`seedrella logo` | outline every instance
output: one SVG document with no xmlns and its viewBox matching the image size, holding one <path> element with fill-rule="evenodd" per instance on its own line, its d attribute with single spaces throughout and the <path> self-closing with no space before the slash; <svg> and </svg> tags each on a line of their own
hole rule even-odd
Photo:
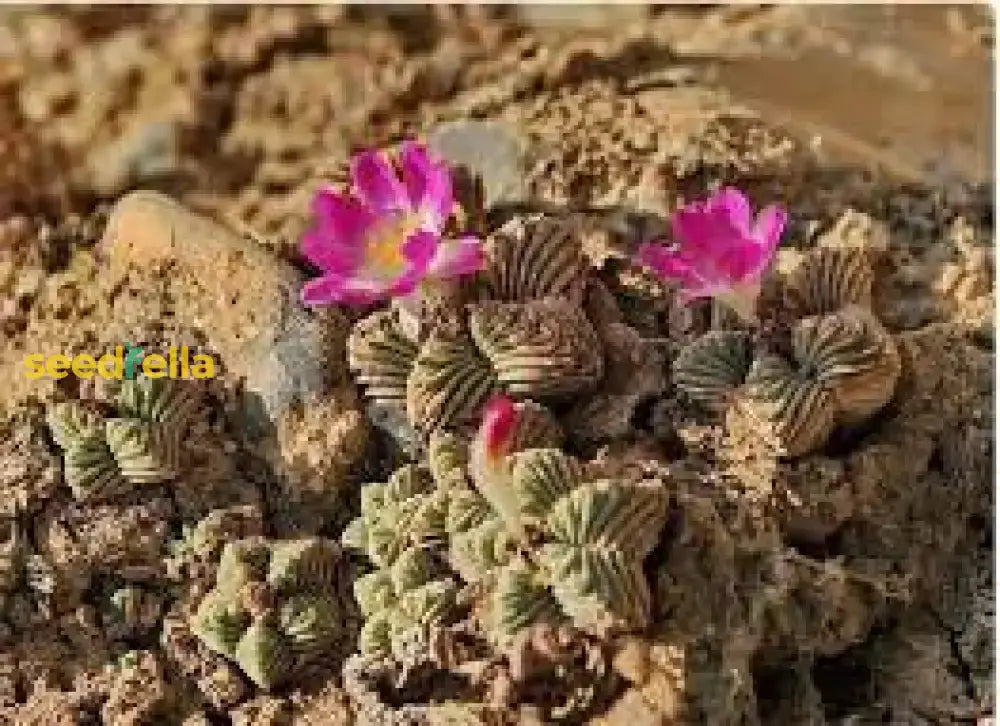
<svg viewBox="0 0 1000 726">
<path fill-rule="evenodd" d="M 146 355 L 142 347 L 128 344 L 116 346 L 113 352 L 98 356 L 83 353 L 72 357 L 60 354 L 52 355 L 34 354 L 24 357 L 25 376 L 30 379 L 50 378 L 61 379 L 71 374 L 79 378 L 88 379 L 97 375 L 106 379 L 133 379 L 140 373 L 149 378 L 183 378 L 206 379 L 215 377 L 215 362 L 211 355 L 203 354 L 190 354 L 188 346 L 170 346 L 166 356 L 153 353 Z"/>
</svg>

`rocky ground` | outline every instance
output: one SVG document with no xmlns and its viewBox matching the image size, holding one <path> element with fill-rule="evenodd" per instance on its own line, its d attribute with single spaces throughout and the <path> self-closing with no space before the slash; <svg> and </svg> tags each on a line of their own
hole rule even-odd
<svg viewBox="0 0 1000 726">
<path fill-rule="evenodd" d="M 188 618 L 213 585 L 223 543 L 244 537 L 337 536 L 357 511 L 361 483 L 383 480 L 405 456 L 373 421 L 345 363 L 345 339 L 358 312 L 301 310 L 296 299 L 306 266 L 295 250 L 316 188 L 343 180 L 350 152 L 416 135 L 483 173 L 484 234 L 529 211 L 574 220 L 589 268 L 638 340 L 661 340 L 665 359 L 718 321 L 710 307 L 678 308 L 665 287 L 628 262 L 636 244 L 655 237 L 678 204 L 722 182 L 739 185 L 759 202 L 781 201 L 793 216 L 777 266 L 790 267 L 812 247 L 862 248 L 877 261 L 872 307 L 897 343 L 904 368 L 893 401 L 877 417 L 805 457 L 779 462 L 734 423 L 703 415 L 671 385 L 663 357 L 606 394 L 602 418 L 561 410 L 574 453 L 608 462 L 655 461 L 674 482 L 668 523 L 645 568 L 654 592 L 654 625 L 604 653 L 606 677 L 562 722 L 604 724 L 978 724 L 993 715 L 993 220 L 989 112 L 993 27 L 987 11 L 970 8 L 551 8 L 373 9 L 326 7 L 5 10 L 0 28 L 0 374 L 0 722 L 16 724 L 202 724 L 533 723 L 557 720 L 523 682 L 498 708 L 484 693 L 458 698 L 446 680 L 377 689 L 343 662 L 357 638 L 358 616 L 346 603 L 338 644 L 315 671 L 269 692 L 195 637 Z M 186 346 L 215 355 L 221 375 L 202 385 L 181 450 L 182 475 L 115 501 L 80 502 L 67 485 L 65 464 L 45 418 L 53 402 L 109 398 L 95 381 L 27 379 L 21 362 L 26 354 L 101 352 L 125 343 Z M 360 563 L 345 556 L 344 582 Z"/>
</svg>

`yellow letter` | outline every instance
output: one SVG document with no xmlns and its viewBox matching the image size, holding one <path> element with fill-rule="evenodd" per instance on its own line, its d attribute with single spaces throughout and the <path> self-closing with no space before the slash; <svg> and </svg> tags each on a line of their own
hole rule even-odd
<svg viewBox="0 0 1000 726">
<path fill-rule="evenodd" d="M 104 379 L 121 379 L 123 376 L 123 355 L 122 346 L 116 346 L 114 354 L 106 354 L 100 357 L 98 361 L 98 372 Z M 109 361 L 112 365 L 111 371 L 106 368 Z"/>
<path fill-rule="evenodd" d="M 72 370 L 74 375 L 80 378 L 88 379 L 93 376 L 96 364 L 95 358 L 88 354 L 82 354 L 73 359 Z"/>
<path fill-rule="evenodd" d="M 61 354 L 56 354 L 49 358 L 47 364 L 47 371 L 50 377 L 56 379 L 60 379 L 66 377 L 69 368 L 71 364 L 71 360 L 68 356 Z"/>
<path fill-rule="evenodd" d="M 148 378 L 154 379 L 164 377 L 166 373 L 167 363 L 166 359 L 162 355 L 152 354 L 143 358 L 142 368 L 144 373 Z"/>
<path fill-rule="evenodd" d="M 194 379 L 201 379 L 214 378 L 215 374 L 214 365 L 214 360 L 210 355 L 204 354 L 195 354 L 193 362 L 191 366 L 191 372 Z"/>
<path fill-rule="evenodd" d="M 25 374 L 28 379 L 40 379 L 45 373 L 45 356 L 42 354 L 32 354 L 25 357 L 24 364 L 27 370 Z"/>
</svg>

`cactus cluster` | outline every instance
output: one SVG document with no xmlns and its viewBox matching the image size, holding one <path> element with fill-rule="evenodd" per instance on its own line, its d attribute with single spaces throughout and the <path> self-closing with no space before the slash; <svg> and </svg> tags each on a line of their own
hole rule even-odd
<svg viewBox="0 0 1000 726">
<path fill-rule="evenodd" d="M 388 653 L 401 648 L 407 639 L 419 634 L 427 627 L 442 622 L 454 602 L 456 583 L 443 572 L 434 555 L 433 545 L 444 537 L 447 511 L 447 492 L 438 487 L 428 471 L 414 465 L 407 465 L 396 471 L 387 483 L 366 485 L 362 491 L 361 515 L 350 524 L 343 534 L 344 545 L 364 552 L 377 569 L 355 581 L 355 597 L 366 620 L 360 635 L 360 648 L 365 654 Z"/>
<path fill-rule="evenodd" d="M 430 439 L 427 471 L 411 465 L 400 468 L 386 484 L 365 487 L 361 515 L 345 532 L 345 544 L 364 550 L 378 569 L 357 581 L 356 596 L 367 618 L 361 644 L 366 652 L 396 652 L 396 642 L 411 628 L 443 622 L 459 583 L 485 585 L 484 622 L 493 640 L 504 643 L 528 626 L 567 622 L 587 632 L 603 633 L 613 629 L 641 628 L 649 622 L 650 596 L 641 564 L 655 544 L 666 514 L 667 492 L 662 482 L 613 480 L 588 475 L 586 465 L 559 449 L 559 432 L 536 403 L 517 403 L 517 430 L 510 433 L 498 472 L 484 475 L 476 470 L 484 465 L 470 450 L 476 447 L 459 434 L 435 432 Z"/>
<path fill-rule="evenodd" d="M 666 514 L 667 492 L 662 482 L 655 480 L 631 481 L 591 477 L 583 463 L 556 448 L 535 448 L 511 454 L 509 477 L 476 477 L 484 503 L 498 500 L 490 486 L 508 486 L 513 501 L 503 507 L 477 505 L 478 517 L 469 518 L 452 534 L 451 560 L 464 577 L 475 574 L 492 582 L 491 627 L 503 639 L 534 623 L 567 620 L 584 631 L 602 633 L 612 629 L 640 628 L 648 623 L 650 602 L 641 564 L 656 542 Z"/>
<path fill-rule="evenodd" d="M 359 321 L 348 340 L 348 362 L 373 405 L 408 423 L 422 434 L 470 423 L 490 396 L 502 390 L 519 397 L 537 399 L 580 392 L 592 388 L 603 376 L 604 357 L 599 335 L 581 307 L 585 266 L 572 224 L 538 215 L 513 219 L 486 242 L 487 266 L 474 287 L 475 299 L 466 304 L 456 319 L 434 326 L 418 341 L 395 309 L 378 311 Z"/>
<path fill-rule="evenodd" d="M 360 634 L 360 650 L 367 655 L 401 654 L 412 640 L 424 638 L 430 626 L 443 624 L 453 611 L 460 583 L 452 576 L 447 557 L 447 544 L 452 535 L 481 520 L 490 510 L 468 484 L 468 440 L 454 433 L 438 431 L 430 435 L 426 467 L 409 464 L 398 469 L 385 483 L 366 484 L 361 493 L 361 514 L 347 526 L 341 538 L 345 546 L 363 552 L 377 569 L 355 580 L 355 597 L 366 621 Z M 525 401 L 516 405 L 523 424 L 514 446 L 518 449 L 538 444 L 559 445 L 563 435 L 551 414 L 535 402 Z"/>
<path fill-rule="evenodd" d="M 792 325 L 790 356 L 767 351 L 751 353 L 749 336 L 742 332 L 710 332 L 685 348 L 675 360 L 673 375 L 678 388 L 709 409 L 724 410 L 737 392 L 742 394 L 748 410 L 774 433 L 784 456 L 800 456 L 823 446 L 836 426 L 861 422 L 885 406 L 891 400 L 900 371 L 900 359 L 895 342 L 869 308 L 873 275 L 869 264 L 859 250 L 821 249 L 812 251 L 789 277 L 785 287 L 796 310 L 806 314 Z"/>
<path fill-rule="evenodd" d="M 214 588 L 203 598 L 191 619 L 191 629 L 209 649 L 235 661 L 248 678 L 260 688 L 269 689 L 286 681 L 303 668 L 318 662 L 344 639 L 346 612 L 339 586 L 341 551 L 336 543 L 320 538 L 272 541 L 255 537 L 227 543 L 221 554 Z"/>
<path fill-rule="evenodd" d="M 53 404 L 47 412 L 47 423 L 54 439 L 63 452 L 65 479 L 77 501 L 100 501 L 110 499 L 137 486 L 166 482 L 178 474 L 181 439 L 197 401 L 190 387 L 169 378 L 153 379 L 141 376 L 123 381 L 116 392 L 110 413 L 89 408 L 76 401 Z"/>
</svg>

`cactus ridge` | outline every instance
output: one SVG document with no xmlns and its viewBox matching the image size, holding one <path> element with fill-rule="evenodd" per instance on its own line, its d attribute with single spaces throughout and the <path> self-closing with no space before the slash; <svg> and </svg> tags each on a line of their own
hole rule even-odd
<svg viewBox="0 0 1000 726">
<path fill-rule="evenodd" d="M 603 374 L 603 350 L 598 335 L 580 307 L 560 298 L 547 298 L 523 303 L 486 302 L 470 305 L 469 314 L 470 333 L 477 346 L 491 363 L 502 387 L 514 395 L 526 397 L 541 397 L 579 392 L 594 386 Z"/>
<path fill-rule="evenodd" d="M 514 563 L 503 568 L 498 576 L 493 596 L 493 606 L 496 619 L 495 627 L 504 636 L 509 637 L 534 624 L 544 622 L 557 623 L 564 619 L 560 612 L 559 606 L 539 573 L 523 563 Z"/>
<path fill-rule="evenodd" d="M 48 408 L 46 420 L 54 439 L 63 451 L 65 480 L 77 501 L 102 501 L 112 499 L 137 486 L 157 484 L 173 480 L 180 472 L 182 437 L 198 404 L 191 387 L 184 382 L 170 379 L 152 379 L 142 376 L 120 382 L 115 397 L 115 415 L 104 416 L 86 409 L 78 402 L 57 403 Z"/>
<path fill-rule="evenodd" d="M 190 622 L 192 632 L 212 650 L 233 660 L 258 687 L 267 690 L 284 683 L 304 666 L 321 660 L 343 639 L 345 612 L 338 590 L 340 571 L 340 551 L 334 542 L 318 538 L 278 541 L 251 538 L 226 543 L 217 570 L 215 587 L 203 598 Z"/>
<path fill-rule="evenodd" d="M 357 382 L 366 388 L 367 395 L 375 401 L 402 409 L 405 405 L 407 390 L 407 380 L 418 352 L 418 346 L 401 332 L 395 311 L 387 310 L 374 313 L 358 322 L 348 339 L 347 350 L 349 367 L 355 372 Z"/>
<path fill-rule="evenodd" d="M 489 263 L 484 278 L 491 299 L 507 302 L 520 302 L 554 296 L 573 296 L 582 290 L 586 265 L 577 236 L 579 231 L 572 223 L 539 215 L 512 219 L 486 241 L 486 252 Z"/>
<path fill-rule="evenodd" d="M 853 248 L 816 248 L 809 251 L 796 269 L 790 274 L 786 283 L 787 295 L 791 307 L 801 315 L 822 315 L 836 312 L 849 306 L 871 307 L 874 273 L 864 250 Z"/>
<path fill-rule="evenodd" d="M 489 398 L 498 389 L 496 376 L 488 361 L 481 356 L 467 336 L 441 333 L 428 340 L 418 353 L 407 381 L 407 413 L 412 424 L 425 433 L 473 421 Z"/>
<path fill-rule="evenodd" d="M 513 478 L 516 484 L 522 512 L 539 518 L 549 511 L 560 498 L 570 493 L 582 481 L 583 475 L 581 464 L 575 458 L 565 454 L 560 449 L 548 449 L 538 448 L 514 454 Z"/>
<path fill-rule="evenodd" d="M 733 393 L 743 383 L 750 368 L 752 355 L 749 335 L 741 331 L 710 331 L 682 349 L 673 364 L 673 380 L 676 386 L 690 398 L 710 410 L 723 410 Z"/>
<path fill-rule="evenodd" d="M 894 341 L 868 310 L 850 306 L 830 315 L 815 316 L 799 320 L 792 332 L 793 361 L 771 354 L 760 355 L 754 362 L 746 382 L 751 414 L 770 424 L 785 455 L 791 457 L 803 455 L 823 445 L 838 424 L 857 422 L 870 416 L 886 405 L 893 395 L 900 370 L 899 354 Z"/>
</svg>

